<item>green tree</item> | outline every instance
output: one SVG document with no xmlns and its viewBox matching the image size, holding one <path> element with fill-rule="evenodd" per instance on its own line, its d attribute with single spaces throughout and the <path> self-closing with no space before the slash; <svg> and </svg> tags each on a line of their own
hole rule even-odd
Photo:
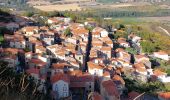
<svg viewBox="0 0 170 100">
<path fill-rule="evenodd" d="M 0 45 L 4 40 L 3 35 L 0 34 Z"/>
<path fill-rule="evenodd" d="M 31 17 L 34 15 L 34 12 L 30 11 L 25 11 L 23 14 L 24 16 Z"/>
<path fill-rule="evenodd" d="M 70 28 L 67 28 L 64 33 L 65 36 L 72 36 L 72 34 Z"/>
</svg>

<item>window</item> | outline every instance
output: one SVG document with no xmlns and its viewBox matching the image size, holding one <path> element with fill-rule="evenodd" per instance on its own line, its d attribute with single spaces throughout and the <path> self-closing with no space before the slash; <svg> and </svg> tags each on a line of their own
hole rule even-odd
<svg viewBox="0 0 170 100">
<path fill-rule="evenodd" d="M 58 90 L 58 86 L 56 84 L 55 89 L 57 92 Z"/>
<path fill-rule="evenodd" d="M 95 69 L 94 74 L 95 75 L 97 75 L 97 71 Z"/>
<path fill-rule="evenodd" d="M 91 85 L 90 84 L 89 89 L 91 89 Z"/>
<path fill-rule="evenodd" d="M 81 60 L 81 57 L 79 57 L 79 60 Z"/>
<path fill-rule="evenodd" d="M 67 91 L 67 87 L 64 86 L 63 89 L 63 91 Z"/>
<path fill-rule="evenodd" d="M 63 96 L 64 94 L 64 97 L 67 97 L 67 92 L 64 92 Z"/>
</svg>

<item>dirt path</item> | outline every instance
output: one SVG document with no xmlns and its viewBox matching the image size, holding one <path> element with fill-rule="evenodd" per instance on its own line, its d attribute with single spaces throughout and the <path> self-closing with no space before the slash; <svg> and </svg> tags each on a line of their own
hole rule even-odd
<svg viewBox="0 0 170 100">
<path fill-rule="evenodd" d="M 165 32 L 169 37 L 170 35 L 170 33 L 165 29 L 160 26 L 158 27 Z"/>
</svg>

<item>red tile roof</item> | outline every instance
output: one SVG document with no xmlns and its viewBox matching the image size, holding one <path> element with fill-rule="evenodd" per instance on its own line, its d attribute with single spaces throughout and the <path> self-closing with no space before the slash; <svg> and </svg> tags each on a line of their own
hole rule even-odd
<svg viewBox="0 0 170 100">
<path fill-rule="evenodd" d="M 169 55 L 164 51 L 160 51 L 158 52 L 154 52 L 155 54 L 162 55 Z"/>
<path fill-rule="evenodd" d="M 136 98 L 136 97 L 140 95 L 138 92 L 133 91 L 128 94 L 128 97 L 129 95 L 128 100 L 132 100 Z"/>
<path fill-rule="evenodd" d="M 89 70 L 90 69 L 96 69 L 94 68 L 99 69 L 103 69 L 104 67 L 94 63 L 90 61 L 88 62 L 87 62 Z"/>
<path fill-rule="evenodd" d="M 51 77 L 51 82 L 54 83 L 60 81 L 58 80 L 62 80 L 68 83 L 70 83 L 70 79 L 69 79 L 68 75 L 62 73 L 59 73 L 55 74 L 55 75 Z"/>
<path fill-rule="evenodd" d="M 108 77 L 110 77 L 110 73 L 107 71 L 106 70 L 103 74 L 103 76 Z"/>
<path fill-rule="evenodd" d="M 44 66 L 46 65 L 46 62 L 44 62 L 39 59 L 34 59 L 34 58 L 30 60 L 30 63 L 36 64 Z"/>
<path fill-rule="evenodd" d="M 114 77 L 112 77 L 112 80 L 115 81 L 120 81 L 122 83 L 120 84 L 125 84 L 125 82 L 122 77 L 118 75 L 114 75 Z"/>
<path fill-rule="evenodd" d="M 123 52 L 126 51 L 122 48 L 118 48 L 114 51 L 119 52 Z"/>
<path fill-rule="evenodd" d="M 161 71 L 158 69 L 157 69 L 153 71 L 153 74 L 156 76 L 166 75 L 166 73 Z"/>
<path fill-rule="evenodd" d="M 80 75 L 70 76 L 70 82 L 94 82 L 94 77 L 91 75 L 81 74 L 83 75 Z"/>
<path fill-rule="evenodd" d="M 103 46 L 101 49 L 101 51 L 110 51 L 111 53 L 112 48 L 108 46 Z"/>
<path fill-rule="evenodd" d="M 160 93 L 157 95 L 165 100 L 170 100 L 170 92 L 166 92 L 164 93 Z"/>
<path fill-rule="evenodd" d="M 93 92 L 91 95 L 92 100 L 104 100 L 100 94 L 96 92 Z"/>
<path fill-rule="evenodd" d="M 38 74 L 39 76 L 40 70 L 35 68 L 29 68 L 31 69 L 27 69 L 26 72 L 26 73 L 31 74 Z"/>
<path fill-rule="evenodd" d="M 134 68 L 145 68 L 145 65 L 142 63 L 135 63 L 134 66 Z"/>
<path fill-rule="evenodd" d="M 69 64 L 65 63 L 55 63 L 51 65 L 53 66 L 52 67 L 55 69 L 62 69 L 66 66 L 69 66 Z"/>
<path fill-rule="evenodd" d="M 86 34 L 90 31 L 86 30 L 83 26 L 83 28 L 79 28 L 75 29 L 72 30 L 72 33 L 76 35 L 82 34 Z"/>
<path fill-rule="evenodd" d="M 119 98 L 120 95 L 116 87 L 116 86 L 112 80 L 107 80 L 109 81 L 103 81 L 102 84 L 103 88 L 104 87 L 106 92 L 107 92 L 109 96 L 114 96 L 118 98 Z"/>
</svg>

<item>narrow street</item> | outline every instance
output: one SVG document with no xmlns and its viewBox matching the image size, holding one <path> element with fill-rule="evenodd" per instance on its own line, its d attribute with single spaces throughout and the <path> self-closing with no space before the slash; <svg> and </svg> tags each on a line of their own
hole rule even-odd
<svg viewBox="0 0 170 100">
<path fill-rule="evenodd" d="M 92 33 L 90 32 L 89 31 L 88 42 L 86 49 L 85 61 L 85 65 L 83 69 L 83 71 L 84 73 L 87 69 L 88 71 L 87 62 L 89 61 L 89 57 L 91 48 L 92 37 Z"/>
</svg>

